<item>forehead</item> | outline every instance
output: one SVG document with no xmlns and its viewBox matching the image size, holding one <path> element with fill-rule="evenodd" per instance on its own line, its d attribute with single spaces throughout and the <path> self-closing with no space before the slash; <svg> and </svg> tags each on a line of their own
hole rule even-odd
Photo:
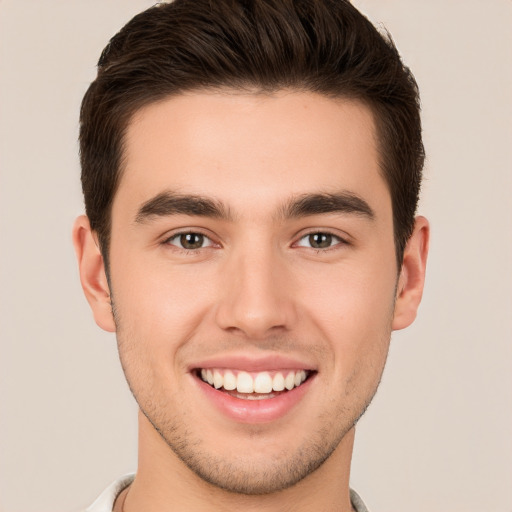
<svg viewBox="0 0 512 512">
<path fill-rule="evenodd" d="M 171 97 L 143 108 L 134 115 L 127 128 L 124 147 L 124 163 L 120 185 L 113 204 L 129 200 L 135 206 L 166 190 L 211 196 L 243 211 L 251 206 L 264 209 L 288 196 L 319 191 L 326 192 L 345 190 L 361 195 L 374 203 L 383 202 L 385 207 L 390 202 L 389 193 L 380 172 L 373 116 L 369 108 L 355 100 L 329 98 L 315 93 L 282 91 L 271 94 L 253 94 L 228 90 L 219 92 L 192 92 Z"/>
</svg>

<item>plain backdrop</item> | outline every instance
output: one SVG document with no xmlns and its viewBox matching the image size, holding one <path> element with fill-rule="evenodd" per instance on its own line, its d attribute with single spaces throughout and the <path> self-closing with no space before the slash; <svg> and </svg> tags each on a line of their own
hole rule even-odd
<svg viewBox="0 0 512 512">
<path fill-rule="evenodd" d="M 512 34 L 512 1 L 506 0 L 359 0 L 354 3 L 374 21 L 387 27 L 419 83 L 422 94 L 425 145 L 428 153 L 421 211 L 432 223 L 432 241 L 425 298 L 415 325 L 394 335 L 388 364 L 377 397 L 358 427 L 351 482 L 374 512 L 512 512 Z M 0 0 L 0 343 L 0 511 L 5 512 L 72 512 L 85 508 L 113 478 L 136 468 L 136 407 L 121 372 L 113 336 L 102 332 L 95 324 L 80 288 L 70 235 L 74 218 L 83 211 L 76 142 L 80 99 L 95 74 L 95 64 L 108 39 L 135 14 L 153 3 L 145 0 Z"/>
</svg>

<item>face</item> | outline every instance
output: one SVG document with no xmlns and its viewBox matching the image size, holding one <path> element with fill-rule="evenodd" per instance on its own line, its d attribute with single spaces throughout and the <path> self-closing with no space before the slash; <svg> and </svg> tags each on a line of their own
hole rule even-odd
<svg viewBox="0 0 512 512">
<path fill-rule="evenodd" d="M 317 469 L 331 455 L 335 457 L 339 447 L 374 395 L 384 367 L 393 321 L 397 280 L 390 195 L 379 170 L 372 113 L 359 102 L 329 99 L 312 93 L 284 92 L 268 95 L 229 92 L 188 93 L 139 110 L 127 129 L 123 174 L 113 203 L 110 263 L 111 288 L 120 355 L 126 377 L 143 413 L 174 455 L 203 479 L 227 490 L 251 494 L 264 493 L 289 487 Z"/>
</svg>

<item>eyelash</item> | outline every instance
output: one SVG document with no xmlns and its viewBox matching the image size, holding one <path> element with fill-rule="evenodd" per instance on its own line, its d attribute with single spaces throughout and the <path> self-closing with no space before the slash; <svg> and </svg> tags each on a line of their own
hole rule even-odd
<svg viewBox="0 0 512 512">
<path fill-rule="evenodd" d="M 199 231 L 189 230 L 191 231 L 184 231 L 172 234 L 171 236 L 167 238 L 163 241 L 163 245 L 171 245 L 175 249 L 184 253 L 191 254 L 203 249 L 217 245 L 209 236 Z M 186 237 L 188 235 L 194 235 L 203 238 L 203 243 L 208 241 L 208 245 L 195 248 L 187 248 L 172 243 L 172 241 L 178 239 L 179 241 L 182 237 Z"/>
<path fill-rule="evenodd" d="M 203 249 L 211 247 L 220 246 L 210 238 L 210 237 L 200 231 L 191 231 L 183 231 L 172 234 L 171 236 L 162 241 L 162 245 L 172 246 L 174 250 L 177 250 L 187 254 L 191 254 L 196 253 Z M 323 253 L 334 250 L 341 246 L 351 245 L 347 240 L 328 230 L 314 230 L 301 236 L 291 247 L 302 247 L 311 249 L 318 253 Z M 331 237 L 333 242 L 337 242 L 324 248 L 317 248 L 300 244 L 300 242 L 314 235 L 321 235 Z M 203 243 L 208 241 L 208 245 L 204 246 L 202 243 L 200 247 L 194 248 L 186 248 L 172 243 L 172 241 L 186 236 L 188 235 L 195 235 L 203 238 Z"/>
<path fill-rule="evenodd" d="M 300 237 L 298 241 L 293 246 L 309 248 L 313 250 L 317 253 L 323 253 L 338 249 L 340 245 L 341 246 L 346 246 L 351 244 L 347 240 L 336 234 L 328 230 L 318 230 L 314 230 L 307 233 Z M 325 248 L 317 248 L 309 246 L 300 245 L 300 242 L 314 235 L 322 235 L 332 237 L 333 244 Z"/>
</svg>

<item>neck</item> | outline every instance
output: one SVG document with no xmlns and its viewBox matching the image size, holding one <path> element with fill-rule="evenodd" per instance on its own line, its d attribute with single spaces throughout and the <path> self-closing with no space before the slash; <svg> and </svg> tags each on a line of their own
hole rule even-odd
<svg viewBox="0 0 512 512">
<path fill-rule="evenodd" d="M 169 512 L 186 510 L 190 512 L 209 510 L 211 512 L 230 509 L 241 509 L 248 512 L 284 512 L 288 511 L 299 512 L 315 510 L 329 510 L 343 512 L 352 511 L 349 494 L 349 476 L 354 437 L 354 428 L 347 433 L 331 456 L 316 470 L 299 482 L 291 487 L 275 493 L 260 495 L 247 495 L 229 492 L 206 482 L 199 477 L 178 458 L 144 416 L 139 412 L 139 465 L 136 478 L 123 497 L 123 512 L 133 512 L 141 509 L 147 512 Z"/>
</svg>

